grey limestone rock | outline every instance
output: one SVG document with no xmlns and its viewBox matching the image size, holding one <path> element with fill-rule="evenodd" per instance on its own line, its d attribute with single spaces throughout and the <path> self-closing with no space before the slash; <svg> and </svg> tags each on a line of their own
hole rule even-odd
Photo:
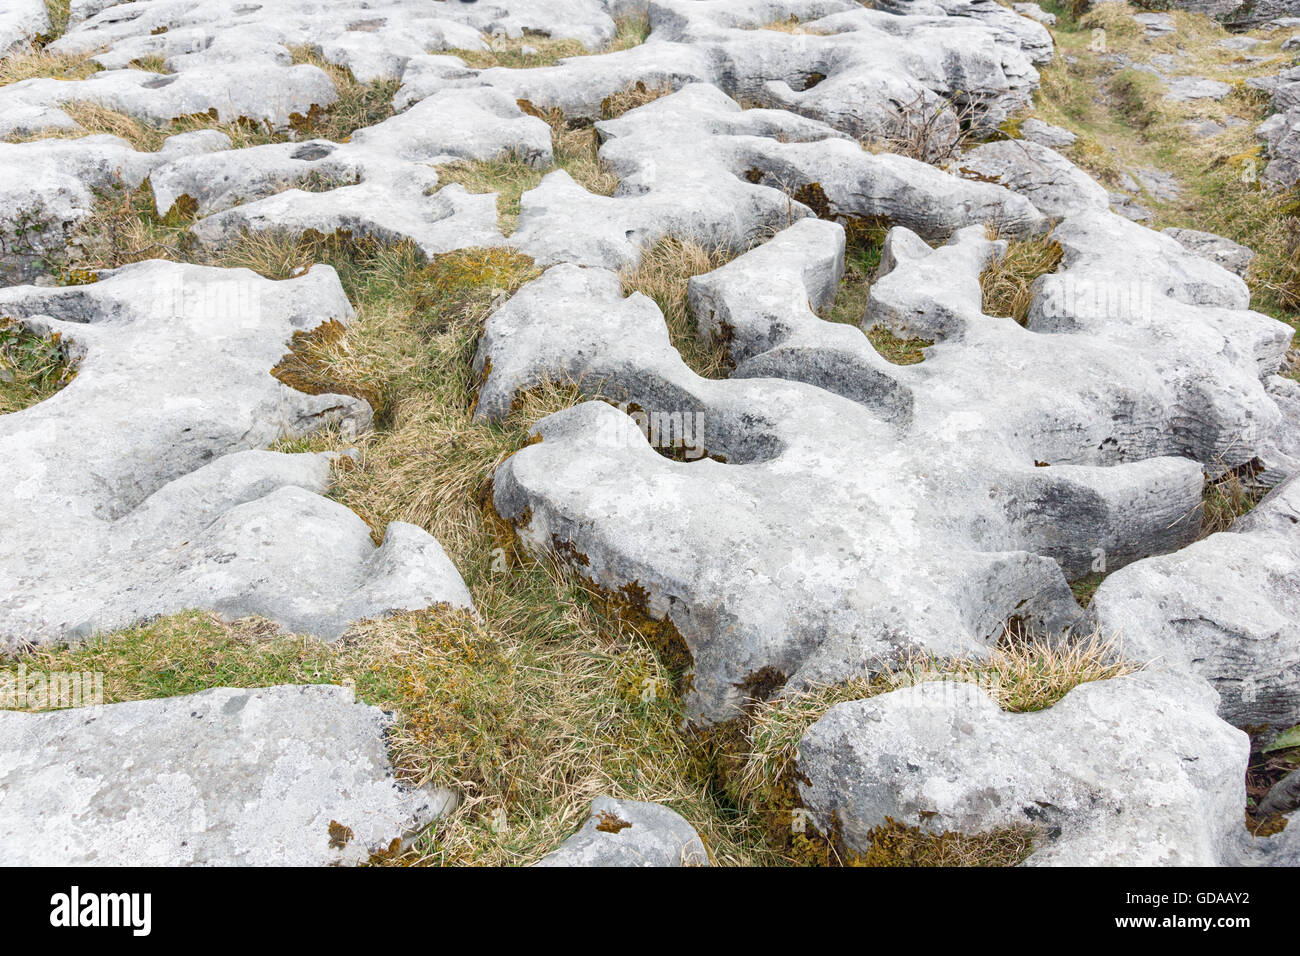
<svg viewBox="0 0 1300 956">
<path fill-rule="evenodd" d="M 51 26 L 44 0 L 8 0 L 0 13 L 0 57 L 29 48 L 32 40 L 49 33 Z"/>
<path fill-rule="evenodd" d="M 350 510 L 321 496 L 330 483 L 330 455 L 288 455 L 256 450 L 281 437 L 299 436 L 330 423 L 346 430 L 368 427 L 371 412 L 363 401 L 343 395 L 306 395 L 271 376 L 294 331 L 309 331 L 326 321 L 348 322 L 353 312 L 332 269 L 320 265 L 298 279 L 275 283 L 243 270 L 225 270 L 150 261 L 103 274 L 91 285 L 61 288 L 14 287 L 0 292 L 0 314 L 18 319 L 34 331 L 59 333 L 79 365 L 76 378 L 48 401 L 0 418 L 0 473 L 9 492 L 0 506 L 7 542 L 0 554 L 0 645 L 77 639 L 192 607 L 210 608 L 230 617 L 263 614 L 289 629 L 335 638 L 354 620 L 444 603 L 471 608 L 465 585 L 436 541 L 415 526 L 393 523 L 377 549 L 364 522 Z"/>
<path fill-rule="evenodd" d="M 1255 255 L 1252 250 L 1227 238 L 1208 232 L 1182 228 L 1170 227 L 1161 231 L 1175 239 L 1186 248 L 1244 278 Z"/>
<path fill-rule="evenodd" d="M 1103 632 L 1114 635 L 1129 658 L 1153 662 L 1155 667 L 1199 675 L 1214 685 L 1220 696 L 1219 714 L 1238 727 L 1250 727 L 1265 739 L 1300 722 L 1300 483 L 1294 477 L 1281 485 L 1229 531 L 1216 534 L 1174 554 L 1148 558 L 1113 573 L 1100 586 L 1090 608 Z"/>
<path fill-rule="evenodd" d="M 1165 674 L 1140 673 L 1078 686 L 1049 709 L 1030 713 L 1006 713 L 976 684 L 945 681 L 922 683 L 876 697 L 835 705 L 807 731 L 798 746 L 799 793 L 813 823 L 824 832 L 836 831 L 850 850 L 862 851 L 870 844 L 870 831 L 890 819 L 931 832 L 981 833 L 1007 826 L 1035 824 L 1044 832 L 1028 866 L 1209 866 L 1233 862 L 1240 844 L 1249 740 L 1214 715 L 1213 692 L 1199 683 Z"/>
<path fill-rule="evenodd" d="M 0 861 L 3 865 L 78 866 L 293 866 L 357 864 L 419 830 L 456 804 L 451 791 L 407 789 L 394 779 L 384 744 L 389 718 L 378 708 L 355 702 L 351 689 L 326 684 L 248 689 L 220 688 L 186 696 L 42 713 L 0 712 Z"/>
</svg>

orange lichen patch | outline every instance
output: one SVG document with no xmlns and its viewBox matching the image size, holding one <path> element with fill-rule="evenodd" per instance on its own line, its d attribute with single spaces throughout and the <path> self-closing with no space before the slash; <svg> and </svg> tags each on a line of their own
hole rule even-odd
<svg viewBox="0 0 1300 956">
<path fill-rule="evenodd" d="M 331 355 L 337 350 L 347 334 L 347 328 L 335 319 L 331 319 L 308 331 L 294 331 L 289 350 L 271 371 L 272 375 L 284 384 L 299 391 L 314 395 L 327 394 L 344 394 L 363 399 L 379 414 L 382 410 L 379 396 L 375 393 L 340 379 L 331 374 L 328 362 Z"/>
<path fill-rule="evenodd" d="M 320 125 L 326 115 L 326 110 L 317 104 L 312 104 L 306 115 L 295 112 L 290 115 L 289 120 L 290 127 L 298 133 L 309 133 Z"/>
<path fill-rule="evenodd" d="M 343 825 L 336 821 L 331 820 L 328 827 L 329 845 L 331 849 L 343 849 L 354 837 L 354 833 L 351 828 Z"/>
<path fill-rule="evenodd" d="M 615 814 L 609 811 L 601 811 L 598 815 L 598 822 L 596 828 L 598 831 L 616 834 L 633 826 L 631 822 L 625 821 L 621 819 Z"/>
<path fill-rule="evenodd" d="M 660 618 L 655 617 L 650 609 L 649 592 L 636 581 L 631 581 L 612 594 L 602 592 L 598 595 L 607 613 L 632 626 L 653 646 L 670 670 L 677 674 L 680 681 L 693 665 L 693 656 L 684 638 L 667 614 Z"/>
</svg>

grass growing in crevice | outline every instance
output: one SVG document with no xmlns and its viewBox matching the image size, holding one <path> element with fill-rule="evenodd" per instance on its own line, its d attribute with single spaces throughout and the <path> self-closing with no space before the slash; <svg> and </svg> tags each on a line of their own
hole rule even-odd
<svg viewBox="0 0 1300 956">
<path fill-rule="evenodd" d="M 1096 592 L 1107 576 L 1105 572 L 1093 572 L 1070 583 L 1071 590 L 1080 606 L 1086 609 L 1090 604 Z"/>
<path fill-rule="evenodd" d="M 638 108 L 674 92 L 676 88 L 670 85 L 648 86 L 642 81 L 638 81 L 622 90 L 604 98 L 601 104 L 602 117 L 607 120 L 616 118 L 631 110 Z"/>
<path fill-rule="evenodd" d="M 555 169 L 563 169 L 582 187 L 598 195 L 612 195 L 619 184 L 617 178 L 598 155 L 599 141 L 594 128 L 568 123 L 559 111 L 539 111 L 526 104 L 521 104 L 529 112 L 547 121 L 552 131 L 553 166 L 539 170 L 514 153 L 491 160 L 459 161 L 438 167 L 439 186 L 457 182 L 473 193 L 497 192 L 498 224 L 504 235 L 511 236 L 518 223 L 522 194 L 537 186 L 543 177 Z"/>
<path fill-rule="evenodd" d="M 636 267 L 624 271 L 622 278 L 624 296 L 639 292 L 653 300 L 663 312 L 671 340 L 686 362 L 697 374 L 709 378 L 723 378 L 729 374 L 731 363 L 726 341 L 716 337 L 708 341 L 702 341 L 688 303 L 688 285 L 690 278 L 719 268 L 733 257 L 729 252 L 709 248 L 693 240 L 670 237 L 643 251 L 640 262 Z"/>
<path fill-rule="evenodd" d="M 458 57 L 469 67 L 476 69 L 499 67 L 522 69 L 552 66 L 566 58 L 625 50 L 644 43 L 650 32 L 648 16 L 643 13 L 615 19 L 616 33 L 607 46 L 599 50 L 588 50 L 579 40 L 568 38 L 554 38 L 544 33 L 526 30 L 517 38 L 489 37 L 487 50 L 452 50 L 446 52 Z"/>
<path fill-rule="evenodd" d="M 945 839 L 891 822 L 880 831 L 881 844 L 860 858 L 833 844 L 822 847 L 793 831 L 798 801 L 794 776 L 799 740 L 834 705 L 871 697 L 934 680 L 978 683 L 1006 712 L 1023 713 L 1049 708 L 1082 683 L 1119 677 L 1137 668 L 1117 658 L 1114 648 L 1096 635 L 1057 645 L 1029 637 L 1014 638 L 1009 634 L 986 658 L 940 659 L 918 656 L 865 678 L 836 685 L 819 687 L 751 703 L 743 719 L 718 740 L 721 786 L 737 805 L 748 809 L 765 822 L 770 838 L 779 845 L 784 835 L 787 852 L 814 863 L 840 862 L 873 865 L 918 865 L 923 860 L 962 860 L 962 865 L 1015 865 L 1032 849 L 1032 833 L 1018 828 L 986 834 L 951 834 Z"/>
<path fill-rule="evenodd" d="M 231 140 L 233 149 L 287 141 L 288 133 L 274 129 L 268 125 L 244 121 L 222 122 L 212 115 L 198 114 L 176 120 L 160 127 L 89 101 L 73 101 L 61 106 L 61 110 L 78 124 L 78 128 L 42 130 L 30 136 L 14 137 L 10 141 L 25 142 L 52 139 L 76 139 L 89 135 L 112 135 L 127 140 L 137 151 L 156 152 L 170 136 L 201 130 L 213 129 L 225 133 Z"/>
<path fill-rule="evenodd" d="M 565 169 L 574 180 L 590 192 L 607 196 L 614 194 L 619 180 L 598 155 L 600 140 L 594 127 L 586 123 L 568 121 L 559 108 L 540 109 L 526 100 L 518 100 L 518 104 L 523 111 L 546 121 L 551 128 L 555 166 Z"/>
<path fill-rule="evenodd" d="M 68 80 L 79 80 L 88 78 L 101 69 L 89 56 L 78 54 L 62 54 L 43 49 L 36 49 L 29 52 L 16 53 L 0 60 L 0 87 L 30 79 L 45 78 Z"/>
<path fill-rule="evenodd" d="M 56 332 L 50 336 L 41 336 L 29 331 L 19 323 L 0 316 L 0 414 L 8 414 L 34 405 L 50 397 L 70 382 L 76 373 L 65 348 Z"/>
<path fill-rule="evenodd" d="M 315 112 L 298 126 L 299 138 L 322 138 L 344 143 L 357 130 L 377 124 L 395 115 L 393 100 L 401 84 L 399 80 L 381 80 L 370 83 L 359 83 L 347 68 L 330 63 L 309 47 L 293 47 L 292 51 L 294 63 L 314 65 L 324 71 L 330 78 L 337 93 L 337 100 L 323 111 Z"/>
<path fill-rule="evenodd" d="M 454 183 L 462 185 L 471 193 L 495 192 L 497 196 L 498 225 L 505 237 L 511 235 L 517 224 L 521 207 L 521 197 L 523 193 L 536 187 L 548 170 L 539 169 L 514 154 L 487 161 L 459 161 L 438 167 L 439 187 Z"/>
<path fill-rule="evenodd" d="M 1003 255 L 995 257 L 981 275 L 982 309 L 985 315 L 1011 318 L 1025 326 L 1033 299 L 1032 288 L 1034 281 L 1043 275 L 1054 272 L 1062 261 L 1063 248 L 1049 235 L 1026 240 L 1009 238 L 1006 251 Z"/>
<path fill-rule="evenodd" d="M 1238 519 L 1254 508 L 1267 492 L 1252 479 L 1259 473 L 1261 463 L 1255 459 L 1239 467 L 1226 470 L 1223 474 L 1216 477 L 1207 476 L 1203 491 L 1201 507 L 1201 538 L 1231 529 Z"/>
<path fill-rule="evenodd" d="M 204 129 L 217 129 L 230 137 L 234 149 L 307 138 L 322 138 L 344 143 L 355 130 L 376 124 L 394 115 L 393 99 L 400 85 L 399 81 L 383 81 L 367 84 L 357 82 L 349 70 L 329 63 L 307 47 L 292 48 L 294 64 L 312 64 L 327 72 L 337 92 L 337 100 L 325 109 L 312 109 L 309 116 L 293 116 L 290 129 L 279 129 L 268 123 L 244 119 L 221 121 L 214 113 L 185 116 L 164 124 L 153 124 L 89 101 L 73 101 L 60 106 L 81 128 L 43 130 L 32 136 L 13 137 L 13 142 L 55 138 L 71 139 L 94 134 L 111 134 L 127 140 L 137 150 L 155 153 L 169 136 Z M 0 81 L 11 82 L 34 75 L 57 75 L 66 79 L 84 79 L 99 69 L 87 58 L 57 56 L 43 52 L 24 58 L 0 60 Z M 154 72 L 164 72 L 163 59 L 151 57 L 131 63 L 133 68 Z"/>
<path fill-rule="evenodd" d="M 70 8 L 71 0 L 44 0 L 47 14 L 50 24 L 50 32 L 41 39 L 43 44 L 48 44 L 61 37 L 66 33 L 70 19 Z"/>
<path fill-rule="evenodd" d="M 859 227 L 851 223 L 847 235 L 844 273 L 834 303 L 820 315 L 824 320 L 857 326 L 861 326 L 865 319 L 871 284 L 879 267 L 884 238 L 886 231 L 883 227 Z M 893 364 L 907 365 L 921 362 L 924 358 L 924 348 L 934 344 L 929 340 L 900 338 L 882 326 L 874 326 L 866 331 L 867 338 L 878 353 Z"/>
<path fill-rule="evenodd" d="M 884 228 L 867 231 L 850 231 L 847 235 L 844 272 L 834 303 L 820 316 L 828 321 L 860 326 L 865 317 L 870 288 L 879 267 L 885 232 Z"/>
</svg>

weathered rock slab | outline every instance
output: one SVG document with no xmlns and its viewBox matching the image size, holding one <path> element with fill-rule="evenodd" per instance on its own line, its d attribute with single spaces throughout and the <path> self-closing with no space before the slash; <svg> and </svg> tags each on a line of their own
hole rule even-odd
<svg viewBox="0 0 1300 956">
<path fill-rule="evenodd" d="M 1114 636 L 1129 659 L 1153 662 L 1153 667 L 1196 674 L 1213 684 L 1221 697 L 1219 713 L 1234 726 L 1251 728 L 1265 739 L 1300 722 L 1300 481 L 1294 477 L 1276 489 L 1229 531 L 1216 534 L 1174 554 L 1149 558 L 1115 572 L 1101 584 L 1090 607 L 1102 632 Z"/>
<path fill-rule="evenodd" d="M 1199 682 L 1169 675 L 1141 673 L 1078 686 L 1048 710 L 1021 714 L 1004 713 L 976 684 L 933 681 L 833 707 L 803 736 L 798 747 L 799 793 L 814 822 L 825 833 L 837 832 L 849 850 L 861 852 L 870 845 L 871 831 L 889 819 L 933 833 L 981 833 L 1007 826 L 1038 825 L 1046 834 L 1027 864 L 1069 866 L 1206 866 L 1231 862 L 1241 841 L 1249 738 L 1214 716 L 1214 693 Z"/>
<path fill-rule="evenodd" d="M 217 688 L 194 695 L 43 713 L 0 712 L 0 865 L 91 866 L 301 866 L 355 864 L 413 834 L 455 805 L 455 795 L 446 790 L 409 790 L 395 781 L 384 743 L 389 719 L 380 709 L 355 702 L 351 689 L 329 685 L 283 686 L 255 689 Z"/>
</svg>

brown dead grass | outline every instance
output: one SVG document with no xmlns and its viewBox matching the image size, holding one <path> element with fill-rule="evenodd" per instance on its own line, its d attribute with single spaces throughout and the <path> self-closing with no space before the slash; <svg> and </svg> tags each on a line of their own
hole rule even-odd
<svg viewBox="0 0 1300 956">
<path fill-rule="evenodd" d="M 638 81 L 623 90 L 606 97 L 601 105 L 603 119 L 613 119 L 675 91 L 674 87 L 666 85 L 649 87 L 642 81 Z"/>
<path fill-rule="evenodd" d="M 1010 239 L 1005 254 L 995 258 L 979 277 L 983 295 L 982 310 L 986 315 L 1012 318 L 1023 326 L 1026 322 L 1033 298 L 1032 291 L 1033 282 L 1041 276 L 1056 271 L 1064 254 L 1061 247 L 1050 235 L 1027 240 Z"/>
<path fill-rule="evenodd" d="M 0 86 L 37 78 L 48 78 L 66 80 L 76 80 L 85 79 L 99 71 L 100 67 L 87 56 L 53 53 L 43 48 L 26 53 L 21 53 L 0 59 Z"/>
<path fill-rule="evenodd" d="M 687 363 L 697 374 L 709 378 L 723 378 L 729 373 L 731 365 L 726 342 L 716 339 L 705 341 L 701 339 L 688 303 L 688 284 L 691 277 L 709 272 L 725 264 L 732 257 L 727 252 L 708 248 L 693 240 L 666 238 L 643 252 L 639 265 L 623 272 L 623 295 L 639 292 L 654 300 L 664 315 L 672 342 Z"/>
</svg>

